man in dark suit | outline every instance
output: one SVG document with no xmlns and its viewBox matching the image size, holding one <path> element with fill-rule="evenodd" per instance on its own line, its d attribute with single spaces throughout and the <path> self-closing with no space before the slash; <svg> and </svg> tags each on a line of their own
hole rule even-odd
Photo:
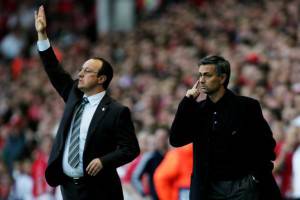
<svg viewBox="0 0 300 200">
<path fill-rule="evenodd" d="M 139 148 L 129 110 L 128 108 L 118 103 L 105 92 L 113 76 L 113 70 L 110 64 L 105 60 L 101 58 L 92 58 L 86 61 L 82 66 L 78 74 L 79 79 L 74 81 L 68 73 L 66 73 L 60 65 L 50 45 L 46 32 L 46 19 L 43 5 L 35 14 L 35 23 L 38 36 L 38 48 L 46 72 L 52 84 L 62 98 L 65 102 L 65 108 L 50 155 L 47 168 L 45 174 L 47 182 L 52 186 L 61 186 L 63 198 L 69 200 L 90 200 L 94 199 L 113 200 L 119 200 L 123 199 L 121 184 L 116 169 L 118 167 L 133 160 L 139 153 Z"/>
<path fill-rule="evenodd" d="M 281 199 L 280 192 L 272 175 L 273 163 L 275 156 L 274 152 L 275 142 L 272 136 L 272 132 L 264 118 L 258 101 L 248 97 L 238 96 L 227 88 L 230 76 L 230 63 L 222 57 L 218 56 L 208 56 L 201 60 L 199 66 L 199 79 L 195 84 L 192 89 L 188 90 L 185 96 L 180 103 L 174 120 L 171 129 L 170 138 L 170 142 L 173 146 L 179 147 L 193 142 L 194 159 L 190 196 L 190 200 L 261 200 L 277 200 Z M 206 99 L 199 102 L 196 100 L 202 91 L 207 95 Z"/>
</svg>

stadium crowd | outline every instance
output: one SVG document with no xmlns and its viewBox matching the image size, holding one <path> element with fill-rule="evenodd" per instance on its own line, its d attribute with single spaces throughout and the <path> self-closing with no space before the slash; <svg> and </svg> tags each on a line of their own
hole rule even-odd
<svg viewBox="0 0 300 200">
<path fill-rule="evenodd" d="M 260 0 L 249 0 L 199 1 L 169 3 L 140 18 L 131 32 L 113 32 L 105 34 L 96 34 L 95 7 L 88 1 L 58 0 L 46 6 L 49 27 L 48 32 L 56 53 L 65 69 L 76 77 L 78 69 L 87 57 L 98 56 L 105 57 L 113 63 L 115 75 L 110 87 L 111 95 L 131 108 L 137 134 L 141 148 L 141 155 L 131 163 L 119 169 L 126 199 L 176 199 L 182 188 L 188 188 L 192 164 L 191 159 L 192 154 L 190 146 L 176 150 L 168 145 L 168 129 L 173 119 L 179 102 L 196 80 L 197 64 L 200 58 L 210 54 L 221 54 L 231 62 L 232 78 L 229 87 L 237 93 L 258 99 L 262 105 L 263 113 L 271 128 L 277 143 L 276 150 L 277 158 L 274 164 L 274 173 L 285 199 L 300 199 L 300 39 L 300 0 L 280 0 L 276 1 Z M 50 84 L 44 72 L 37 52 L 33 13 L 38 1 L 26 0 L 20 2 L 13 0 L 0 0 L 0 190 L 0 200 L 60 199 L 58 190 L 47 185 L 44 179 L 44 172 L 51 145 L 64 107 L 63 103 Z"/>
</svg>

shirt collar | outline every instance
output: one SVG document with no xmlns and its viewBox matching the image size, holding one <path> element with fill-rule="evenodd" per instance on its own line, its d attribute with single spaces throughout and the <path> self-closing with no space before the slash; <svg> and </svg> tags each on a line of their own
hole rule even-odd
<svg viewBox="0 0 300 200">
<path fill-rule="evenodd" d="M 101 92 L 91 96 L 87 96 L 85 95 L 82 97 L 86 97 L 91 105 L 94 106 L 94 105 L 98 105 L 106 93 L 106 91 L 103 91 Z"/>
<path fill-rule="evenodd" d="M 228 101 L 230 101 L 231 91 L 227 89 L 226 88 L 224 95 L 216 102 L 214 103 L 207 95 L 207 100 L 206 98 L 208 106 L 220 107 L 225 106 Z"/>
</svg>

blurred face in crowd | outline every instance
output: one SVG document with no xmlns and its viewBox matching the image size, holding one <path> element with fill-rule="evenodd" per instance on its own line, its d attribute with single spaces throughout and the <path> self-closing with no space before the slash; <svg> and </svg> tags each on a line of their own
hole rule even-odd
<svg viewBox="0 0 300 200">
<path fill-rule="evenodd" d="M 157 150 L 165 150 L 167 148 L 168 144 L 168 132 L 166 130 L 162 129 L 157 129 L 154 134 L 154 138 L 155 144 Z"/>
<path fill-rule="evenodd" d="M 143 153 L 149 151 L 149 134 L 151 133 L 146 132 L 142 132 L 138 134 L 138 142 L 140 147 L 141 153 Z"/>
<path fill-rule="evenodd" d="M 199 68 L 199 77 L 200 87 L 201 91 L 208 95 L 212 95 L 218 93 L 221 89 L 225 89 L 223 85 L 226 77 L 225 73 L 220 76 L 217 74 L 217 71 L 215 65 L 211 64 L 206 64 L 208 65 L 200 65 Z"/>
<path fill-rule="evenodd" d="M 79 77 L 78 88 L 82 91 L 87 95 L 91 95 L 95 94 L 104 90 L 102 86 L 102 85 L 106 79 L 106 76 L 102 75 L 98 76 L 98 72 L 101 70 L 102 64 L 103 64 L 101 60 L 95 59 L 88 59 L 83 65 L 78 74 Z"/>
<path fill-rule="evenodd" d="M 31 160 L 25 160 L 24 162 L 23 160 L 22 167 L 22 171 L 27 174 L 31 174 L 31 171 L 32 165 L 30 161 Z"/>
</svg>

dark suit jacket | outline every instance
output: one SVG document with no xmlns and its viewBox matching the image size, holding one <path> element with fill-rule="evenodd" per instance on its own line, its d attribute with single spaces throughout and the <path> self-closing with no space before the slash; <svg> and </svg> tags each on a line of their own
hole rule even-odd
<svg viewBox="0 0 300 200">
<path fill-rule="evenodd" d="M 130 112 L 128 108 L 118 103 L 106 94 L 99 104 L 91 121 L 87 135 L 83 155 L 83 169 L 86 169 L 87 165 L 95 158 L 100 158 L 104 168 L 94 177 L 90 176 L 84 171 L 84 176 L 89 187 L 94 188 L 102 199 L 115 200 L 123 199 L 122 190 L 119 178 L 116 171 L 116 168 L 129 162 L 135 158 L 139 153 L 139 148 L 131 118 Z M 73 81 L 69 74 L 65 72 L 54 55 L 52 47 L 44 51 L 39 52 L 46 72 L 52 84 L 59 94 L 63 99 L 65 103 L 65 108 L 52 149 L 45 174 L 47 182 L 51 186 L 56 186 L 63 183 L 65 176 L 62 169 L 62 159 L 65 143 L 75 108 L 82 98 L 83 94 L 77 87 L 78 81 Z"/>
<path fill-rule="evenodd" d="M 275 158 L 274 150 L 275 144 L 271 131 L 267 123 L 263 117 L 261 109 L 258 101 L 247 97 L 237 96 L 227 89 L 228 97 L 228 106 L 233 109 L 229 115 L 233 124 L 233 133 L 230 137 L 231 145 L 231 152 L 235 154 L 244 170 L 255 176 L 260 182 L 258 185 L 262 192 L 261 200 L 269 199 L 276 200 L 281 199 L 279 190 L 272 175 L 273 164 L 272 162 Z M 191 183 L 190 200 L 203 200 L 207 199 L 206 195 L 209 178 L 208 139 L 209 132 L 208 128 L 210 123 L 207 116 L 207 100 L 197 102 L 190 98 L 184 97 L 180 103 L 171 128 L 170 135 L 170 142 L 173 146 L 178 147 L 193 142 L 194 159 L 193 172 L 191 179 Z"/>
</svg>

